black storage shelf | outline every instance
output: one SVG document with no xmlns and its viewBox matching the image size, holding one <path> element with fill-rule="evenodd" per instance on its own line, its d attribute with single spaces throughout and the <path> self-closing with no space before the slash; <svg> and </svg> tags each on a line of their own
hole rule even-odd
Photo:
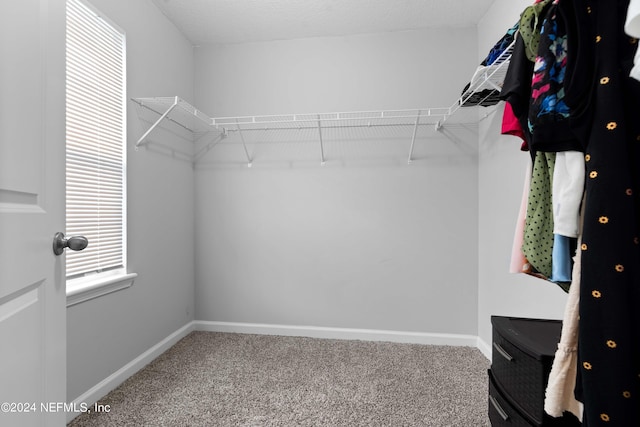
<svg viewBox="0 0 640 427">
<path fill-rule="evenodd" d="M 493 427 L 508 426 L 581 426 L 580 422 L 573 416 L 568 414 L 561 418 L 552 418 L 544 412 L 545 391 L 558 342 L 560 338 L 562 325 L 560 321 L 496 316 L 492 316 L 493 336 L 492 366 L 489 372 L 489 416 Z"/>
</svg>

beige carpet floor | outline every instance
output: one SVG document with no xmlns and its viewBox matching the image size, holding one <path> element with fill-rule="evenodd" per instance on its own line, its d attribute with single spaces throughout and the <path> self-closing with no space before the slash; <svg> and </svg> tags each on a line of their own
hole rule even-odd
<svg viewBox="0 0 640 427">
<path fill-rule="evenodd" d="M 84 414 L 72 421 L 69 426 L 347 426 L 431 426 L 480 427 L 489 425 L 487 414 L 487 370 L 490 362 L 476 348 L 388 343 L 204 332 L 193 332 L 97 403 L 110 406 L 110 412 Z"/>
</svg>

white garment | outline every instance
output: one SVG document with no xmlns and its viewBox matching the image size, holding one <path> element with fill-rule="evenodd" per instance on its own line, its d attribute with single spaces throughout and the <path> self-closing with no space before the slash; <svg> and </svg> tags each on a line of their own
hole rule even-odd
<svg viewBox="0 0 640 427">
<path fill-rule="evenodd" d="M 633 37 L 640 38 L 640 0 L 630 0 L 628 8 L 626 20 L 624 28 L 627 34 Z M 634 59 L 634 66 L 629 75 L 636 80 L 640 80 L 640 50 L 639 48 Z"/>
<path fill-rule="evenodd" d="M 630 77 L 640 81 L 640 49 L 638 49 L 634 57 L 634 65 L 631 70 L 630 73 Z"/>
<path fill-rule="evenodd" d="M 630 0 L 627 13 L 624 30 L 627 34 L 633 37 L 640 37 L 640 0 Z"/>
<path fill-rule="evenodd" d="M 576 151 L 557 152 L 554 170 L 552 192 L 552 196 L 554 227 L 553 233 L 568 237 L 576 238 L 578 236 L 579 224 L 580 206 L 584 189 L 585 171 L 584 153 Z"/>
<path fill-rule="evenodd" d="M 547 386 L 544 407 L 546 413 L 554 417 L 562 417 L 564 411 L 569 411 L 582 422 L 583 404 L 575 399 L 574 390 L 576 385 L 577 367 L 577 354 L 579 318 L 579 305 L 581 256 L 580 241 L 579 239 L 577 252 L 574 258 L 574 263 L 572 275 L 572 280 L 565 309 L 560 340 L 554 359 Z"/>
</svg>

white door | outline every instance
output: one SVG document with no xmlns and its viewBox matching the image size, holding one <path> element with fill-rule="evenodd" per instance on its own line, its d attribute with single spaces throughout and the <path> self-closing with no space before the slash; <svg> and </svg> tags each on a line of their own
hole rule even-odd
<svg viewBox="0 0 640 427">
<path fill-rule="evenodd" d="M 65 0 L 1 0 L 0 5 L 0 426 L 65 426 L 66 374 L 66 305 L 64 269 L 64 257 L 53 255 L 52 242 L 55 232 L 64 231 L 65 57 Z"/>
</svg>

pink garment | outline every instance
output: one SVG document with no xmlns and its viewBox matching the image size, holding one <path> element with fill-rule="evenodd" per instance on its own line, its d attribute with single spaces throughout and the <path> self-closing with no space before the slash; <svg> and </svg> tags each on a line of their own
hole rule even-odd
<svg viewBox="0 0 640 427">
<path fill-rule="evenodd" d="M 512 273 L 519 273 L 526 272 L 526 270 L 528 263 L 522 250 L 527 209 L 528 198 L 532 169 L 531 162 L 528 162 L 526 170 L 521 203 L 519 213 L 517 219 L 516 228 L 513 242 L 511 260 L 509 272 Z"/>
<path fill-rule="evenodd" d="M 504 110 L 502 122 L 501 133 L 504 135 L 511 135 L 519 137 L 523 142 L 521 146 L 521 151 L 528 151 L 528 145 L 525 139 L 524 133 L 521 125 L 518 119 L 515 115 L 513 111 L 512 107 L 508 101 L 506 101 Z"/>
</svg>

